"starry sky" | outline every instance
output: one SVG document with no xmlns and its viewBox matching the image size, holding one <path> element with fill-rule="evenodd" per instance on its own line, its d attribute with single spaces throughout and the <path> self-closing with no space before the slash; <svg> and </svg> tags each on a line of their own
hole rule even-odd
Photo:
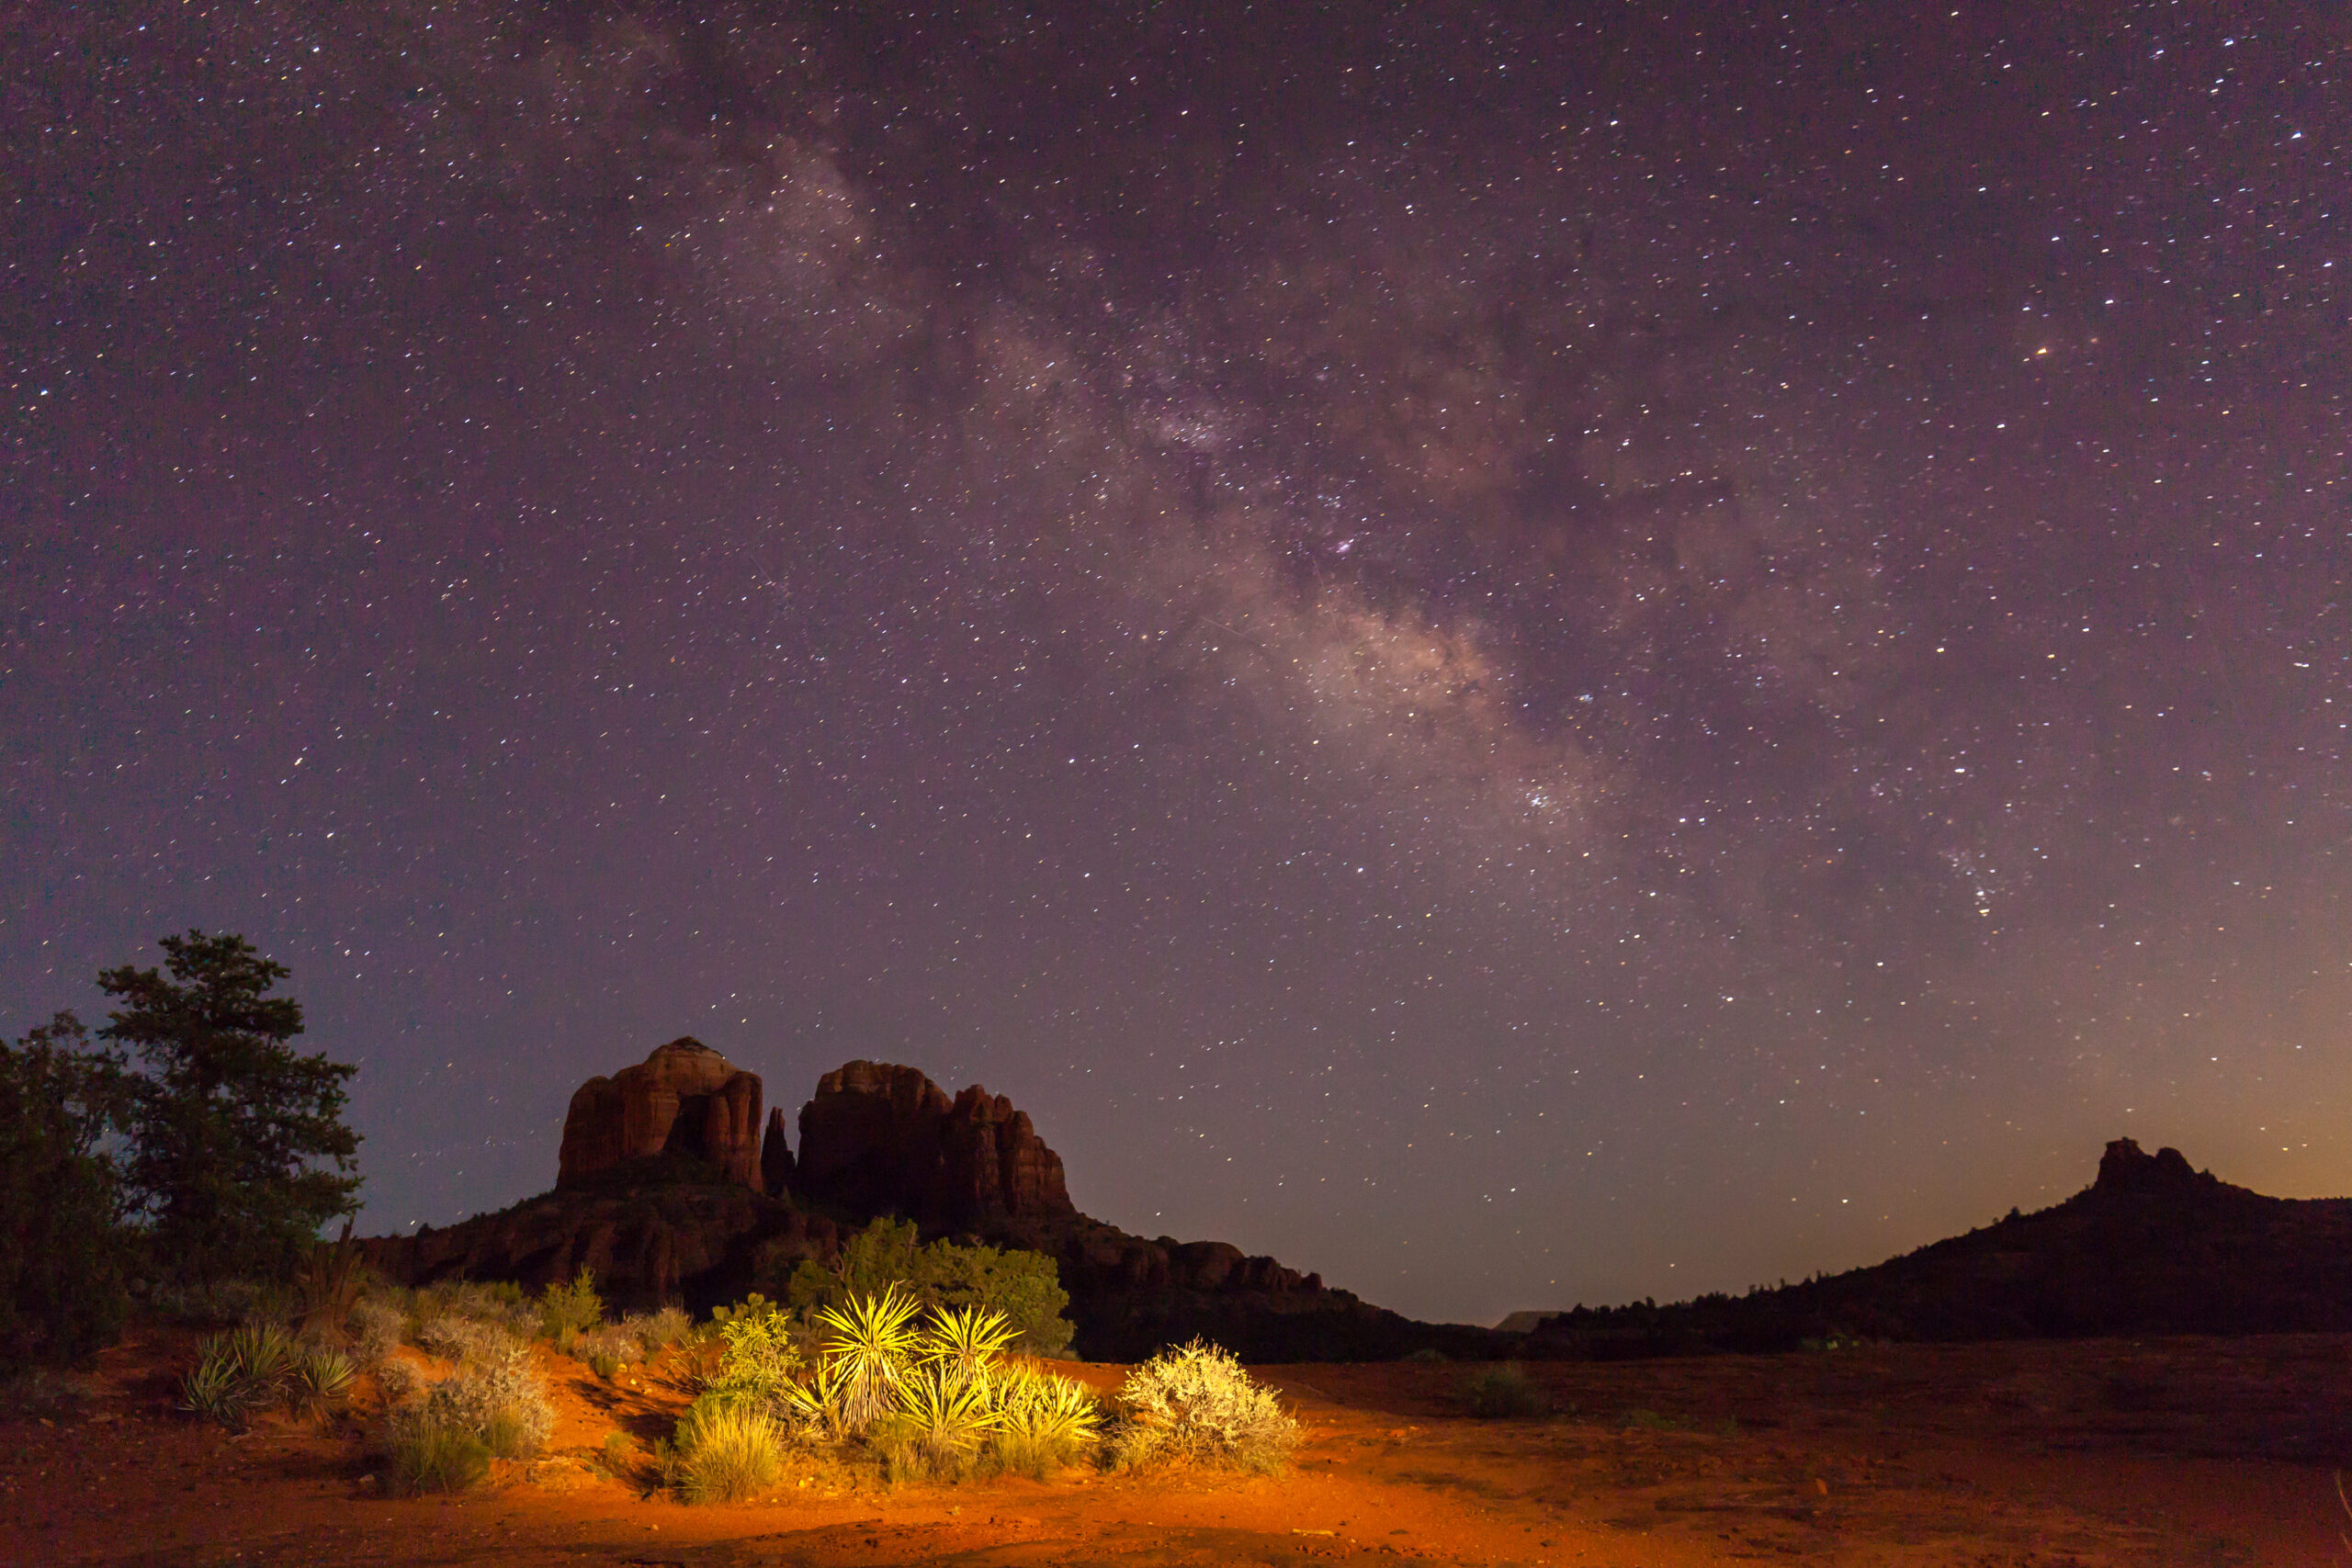
<svg viewBox="0 0 2352 1568">
<path fill-rule="evenodd" d="M 6 37 L 0 561 L 0 1032 L 103 1003 L 91 976 L 187 927 L 239 931 L 291 968 L 315 1046 L 351 1062 L 370 1229 L 447 1223 L 548 1187 L 571 1089 L 690 1032 L 798 1104 L 824 1069 L 865 1055 L 1012 1095 L 1064 1157 L 1080 1207 L 1141 1234 L 1227 1239 L 1422 1317 L 1692 1294 L 1865 1263 L 2084 1186 L 2105 1139 L 2128 1134 L 2267 1192 L 2352 1193 L 2349 366 L 2352 23 L 2304 5 L 1153 4 L 262 4 L 34 7 Z"/>
</svg>

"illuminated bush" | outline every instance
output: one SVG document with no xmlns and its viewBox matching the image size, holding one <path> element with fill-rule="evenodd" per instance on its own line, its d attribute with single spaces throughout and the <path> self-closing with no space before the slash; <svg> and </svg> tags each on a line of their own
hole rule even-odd
<svg viewBox="0 0 2352 1568">
<path fill-rule="evenodd" d="M 677 1429 L 673 1472 L 684 1497 L 694 1504 L 739 1502 L 774 1484 L 782 1469 L 781 1441 L 774 1421 L 762 1410 L 741 1404 L 709 1404 L 698 1402 Z"/>
<path fill-rule="evenodd" d="M 1274 1393 L 1255 1382 L 1228 1351 L 1197 1339 L 1180 1348 L 1164 1350 L 1130 1372 L 1119 1393 L 1126 1422 L 1115 1439 L 1117 1459 L 1127 1466 L 1168 1461 L 1228 1464 L 1254 1471 L 1279 1467 L 1297 1440 L 1297 1423 L 1282 1410 Z"/>
</svg>

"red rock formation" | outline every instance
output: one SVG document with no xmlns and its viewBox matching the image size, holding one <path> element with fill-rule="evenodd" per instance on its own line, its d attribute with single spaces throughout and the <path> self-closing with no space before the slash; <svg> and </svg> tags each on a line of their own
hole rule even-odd
<svg viewBox="0 0 2352 1568">
<path fill-rule="evenodd" d="M 763 1190 L 772 1196 L 783 1196 L 794 1186 L 796 1164 L 787 1138 L 786 1112 L 779 1105 L 770 1111 L 761 1149 L 761 1169 Z"/>
<path fill-rule="evenodd" d="M 722 1168 L 734 1181 L 762 1190 L 762 1084 L 758 1076 L 734 1068 L 722 1055 L 688 1036 L 658 1047 L 645 1061 L 608 1077 L 591 1077 L 571 1098 L 560 1149 L 558 1188 L 573 1187 L 622 1162 L 666 1153 L 693 1156 Z"/>
<path fill-rule="evenodd" d="M 951 1102 L 944 1091 L 913 1067 L 854 1060 L 824 1077 L 800 1115 L 801 1142 L 794 1184 L 798 1191 L 867 1213 L 897 1213 L 933 1224 L 964 1225 L 989 1219 L 1074 1215 L 1059 1157 L 1040 1140 L 1028 1116 L 975 1085 Z"/>
</svg>

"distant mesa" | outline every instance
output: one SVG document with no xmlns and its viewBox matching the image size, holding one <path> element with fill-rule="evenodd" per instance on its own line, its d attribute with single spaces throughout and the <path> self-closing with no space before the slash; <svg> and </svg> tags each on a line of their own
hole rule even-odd
<svg viewBox="0 0 2352 1568">
<path fill-rule="evenodd" d="M 2178 1149 L 2165 1146 L 2151 1156 L 2134 1140 L 2127 1137 L 2109 1142 L 2100 1160 L 2094 1192 L 2188 1196 L 2218 1192 L 2225 1187 L 2212 1173 L 2195 1171 Z"/>
<path fill-rule="evenodd" d="M 761 1152 L 762 1082 L 757 1075 L 736 1068 L 721 1054 L 690 1036 L 657 1047 L 642 1063 L 582 1083 L 571 1100 L 559 1156 L 558 1190 L 577 1188 L 631 1162 L 662 1156 L 701 1160 L 719 1168 L 729 1180 L 763 1191 L 765 1187 Z"/>
<path fill-rule="evenodd" d="M 831 1259 L 850 1229 L 882 1214 L 914 1219 L 925 1234 L 1036 1251 L 1056 1258 L 1083 1355 L 1130 1360 L 1200 1335 L 1257 1360 L 1385 1358 L 1422 1347 L 1472 1356 L 1492 1347 L 1487 1329 L 1416 1323 L 1226 1242 L 1139 1237 L 1079 1213 L 1069 1193 L 1062 1160 L 1009 1099 L 975 1085 L 952 1097 L 914 1066 L 855 1060 L 823 1075 L 798 1115 L 799 1149 L 792 1148 L 782 1106 L 763 1113 L 762 1080 L 690 1036 L 659 1046 L 643 1062 L 584 1082 L 570 1101 L 553 1191 L 455 1225 L 368 1242 L 369 1260 L 390 1278 L 415 1285 L 448 1278 L 510 1279 L 540 1285 L 590 1268 L 611 1300 L 632 1306 L 679 1298 L 703 1308 L 757 1288 L 776 1294 L 800 1258 Z"/>
</svg>

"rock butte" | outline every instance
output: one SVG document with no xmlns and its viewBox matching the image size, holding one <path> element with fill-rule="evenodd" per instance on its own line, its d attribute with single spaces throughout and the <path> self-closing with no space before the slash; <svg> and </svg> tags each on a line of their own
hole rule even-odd
<svg viewBox="0 0 2352 1568">
<path fill-rule="evenodd" d="M 643 1062 L 606 1077 L 594 1076 L 580 1087 L 571 1100 L 559 1156 L 558 1189 L 575 1188 L 627 1162 L 667 1155 L 699 1158 L 722 1169 L 730 1180 L 763 1191 L 761 1141 L 762 1082 L 757 1075 L 734 1067 L 721 1054 L 689 1036 L 658 1046 Z"/>
</svg>

